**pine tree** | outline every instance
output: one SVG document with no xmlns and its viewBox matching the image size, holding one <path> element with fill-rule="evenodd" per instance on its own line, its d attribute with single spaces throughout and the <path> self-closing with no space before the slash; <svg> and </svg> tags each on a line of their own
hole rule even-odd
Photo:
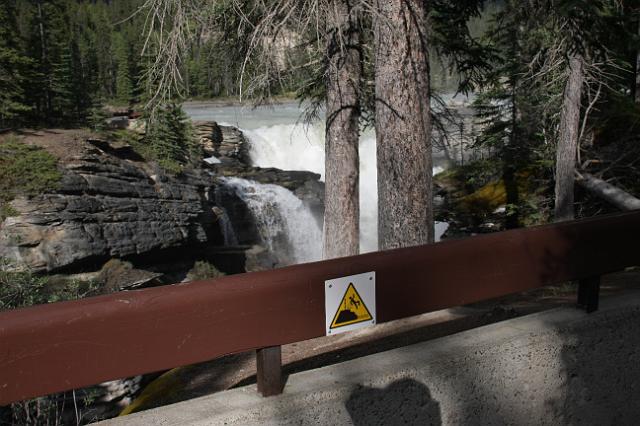
<svg viewBox="0 0 640 426">
<path fill-rule="evenodd" d="M 31 66 L 31 62 L 18 48 L 21 44 L 19 38 L 16 18 L 16 0 L 7 0 L 0 5 L 0 127 L 4 127 L 17 124 L 23 121 L 22 117 L 30 111 L 25 95 L 24 87 L 27 82 L 25 76 L 27 68 Z"/>
<path fill-rule="evenodd" d="M 620 35 L 624 34 L 624 9 L 616 0 L 594 0 L 587 2 L 579 0 L 555 0 L 549 21 L 557 41 L 550 46 L 555 50 L 561 52 L 563 59 L 554 62 L 562 71 L 562 81 L 564 85 L 562 93 L 562 106 L 560 110 L 558 130 L 555 135 L 556 155 L 555 170 L 555 206 L 554 217 L 556 221 L 569 220 L 575 218 L 574 197 L 574 182 L 579 152 L 581 126 L 586 117 L 581 118 L 583 93 L 588 95 L 589 87 L 615 84 L 616 77 L 625 66 L 625 62 L 616 58 L 615 51 L 621 49 L 614 44 L 625 45 L 624 41 L 620 43 Z M 548 66 L 542 71 L 549 72 Z"/>
<path fill-rule="evenodd" d="M 76 75 L 77 46 L 71 41 L 66 48 L 61 48 L 60 54 L 52 64 L 52 68 L 51 91 L 53 95 L 52 107 L 55 115 L 60 120 L 59 123 L 67 125 L 77 122 L 78 111 L 76 109 Z"/>
<path fill-rule="evenodd" d="M 432 178 L 432 161 L 430 87 L 427 32 L 428 26 L 428 11 L 426 1 L 396 2 L 377 0 L 374 29 L 375 37 L 375 115 L 378 181 L 378 229 L 380 249 L 389 249 L 433 242 L 434 236 Z"/>
<path fill-rule="evenodd" d="M 532 60 L 536 47 L 531 46 L 532 41 L 544 37 L 536 28 L 538 15 L 533 14 L 529 4 L 523 4 L 515 0 L 508 0 L 502 9 L 497 12 L 493 19 L 488 32 L 486 41 L 496 54 L 493 59 L 493 66 L 485 71 L 482 87 L 483 91 L 476 101 L 475 105 L 484 129 L 479 139 L 479 143 L 497 154 L 497 160 L 506 195 L 506 209 L 505 228 L 514 228 L 520 226 L 522 202 L 517 173 L 530 164 L 535 147 L 541 143 L 540 131 L 543 127 L 543 112 L 537 109 L 537 96 L 534 85 L 527 79 L 528 65 Z"/>
<path fill-rule="evenodd" d="M 191 159 L 195 150 L 195 146 L 193 138 L 193 132 L 187 116 L 183 110 L 181 105 L 173 102 L 166 105 L 158 107 L 152 116 L 147 116 L 147 133 L 145 137 L 145 143 L 148 145 L 153 156 L 162 167 L 173 173 L 179 173 Z"/>
<path fill-rule="evenodd" d="M 327 19 L 327 34 L 326 49 L 327 65 L 326 88 L 325 179 L 326 185 L 323 254 L 324 258 L 342 257 L 359 254 L 359 130 L 361 109 L 360 102 L 363 71 L 360 26 L 360 11 L 352 6 L 349 1 L 335 0 Z"/>
<path fill-rule="evenodd" d="M 116 100 L 120 102 L 128 104 L 131 102 L 133 93 L 133 87 L 130 69 L 129 54 L 128 47 L 123 35 L 119 33 L 115 33 L 113 41 L 115 58 L 116 60 Z"/>
</svg>

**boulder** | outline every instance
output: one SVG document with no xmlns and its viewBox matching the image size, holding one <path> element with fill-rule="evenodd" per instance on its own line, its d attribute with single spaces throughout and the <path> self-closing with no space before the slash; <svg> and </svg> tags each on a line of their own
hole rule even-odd
<svg viewBox="0 0 640 426">
<path fill-rule="evenodd" d="M 202 147 L 206 157 L 215 157 L 225 164 L 246 165 L 250 165 L 249 148 L 249 144 L 242 131 L 235 127 L 231 126 L 220 126 L 216 123 L 212 121 L 196 121 L 194 124 L 194 134 L 199 141 Z"/>
<path fill-rule="evenodd" d="M 269 270 L 279 266 L 280 261 L 276 256 L 264 247 L 260 245 L 255 245 L 245 251 L 245 268 L 246 272 L 253 272 Z"/>
<path fill-rule="evenodd" d="M 117 259 L 110 259 L 102 268 L 97 277 L 97 281 L 101 282 L 105 291 L 118 291 L 126 289 L 132 289 L 152 286 L 158 283 L 163 274 L 134 268 L 131 263 Z"/>
</svg>

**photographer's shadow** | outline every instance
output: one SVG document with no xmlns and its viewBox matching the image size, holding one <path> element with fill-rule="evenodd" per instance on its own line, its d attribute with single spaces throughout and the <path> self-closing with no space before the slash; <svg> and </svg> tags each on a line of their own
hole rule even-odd
<svg viewBox="0 0 640 426">
<path fill-rule="evenodd" d="M 401 379 L 382 389 L 367 387 L 361 387 L 353 391 L 345 405 L 354 426 L 387 425 L 441 425 L 440 404 L 432 398 L 429 389 L 423 384 L 412 379 Z"/>
</svg>

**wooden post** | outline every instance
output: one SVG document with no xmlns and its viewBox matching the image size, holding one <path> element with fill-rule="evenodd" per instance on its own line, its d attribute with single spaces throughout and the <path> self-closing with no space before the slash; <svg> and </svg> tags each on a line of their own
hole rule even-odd
<svg viewBox="0 0 640 426">
<path fill-rule="evenodd" d="M 594 276 L 579 281 L 578 292 L 578 305 L 585 308 L 586 312 L 590 313 L 598 310 L 600 285 L 601 277 L 599 276 Z"/>
<path fill-rule="evenodd" d="M 281 346 L 276 346 L 272 347 L 264 348 L 256 350 L 257 363 L 257 387 L 259 392 L 265 397 L 281 394 L 283 390 L 283 386 L 281 360 Z"/>
</svg>

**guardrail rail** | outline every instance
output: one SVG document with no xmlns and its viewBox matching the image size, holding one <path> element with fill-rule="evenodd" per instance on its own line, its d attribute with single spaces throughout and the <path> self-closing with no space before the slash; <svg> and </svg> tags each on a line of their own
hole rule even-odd
<svg viewBox="0 0 640 426">
<path fill-rule="evenodd" d="M 0 406 L 25 399 L 87 386 L 105 381 L 159 371 L 210 360 L 228 354 L 257 349 L 258 389 L 265 396 L 282 392 L 280 346 L 325 335 L 324 286 L 325 280 L 372 271 L 376 274 L 376 307 L 378 323 L 484 300 L 570 280 L 580 280 L 578 302 L 589 312 L 597 309 L 600 275 L 640 264 L 640 251 L 636 249 L 640 230 L 640 211 L 446 241 L 434 244 L 373 253 L 293 266 L 275 270 L 235 275 L 213 280 L 140 290 L 0 312 Z"/>
</svg>

